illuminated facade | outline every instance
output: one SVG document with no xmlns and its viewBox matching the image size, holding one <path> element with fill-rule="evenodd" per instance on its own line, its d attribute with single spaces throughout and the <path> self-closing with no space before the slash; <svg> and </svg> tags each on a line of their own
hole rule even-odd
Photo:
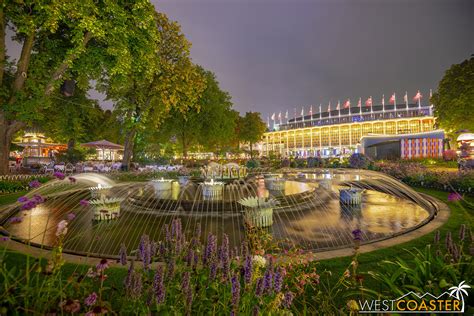
<svg viewBox="0 0 474 316">
<path fill-rule="evenodd" d="M 431 131 L 435 129 L 435 119 L 433 115 L 431 106 L 421 106 L 417 104 L 411 104 L 406 106 L 394 108 L 394 106 L 378 106 L 359 108 L 353 108 L 298 117 L 289 120 L 286 124 L 276 125 L 273 131 L 266 132 L 263 137 L 262 155 L 267 156 L 273 154 L 279 156 L 298 156 L 302 157 L 315 156 L 325 157 L 351 153 L 356 151 L 362 136 L 378 134 L 379 135 L 390 135 L 407 134 Z"/>
</svg>

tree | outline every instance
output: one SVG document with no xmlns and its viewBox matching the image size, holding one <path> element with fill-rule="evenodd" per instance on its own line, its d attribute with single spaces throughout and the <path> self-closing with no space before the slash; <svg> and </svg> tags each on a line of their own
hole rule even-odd
<svg viewBox="0 0 474 316">
<path fill-rule="evenodd" d="M 452 65 L 446 72 L 439 84 L 437 92 L 433 94 L 431 101 L 434 104 L 435 114 L 441 127 L 445 128 L 448 132 L 466 129 L 474 131 L 474 117 L 472 113 L 474 102 L 474 55 L 471 58 L 459 64 Z"/>
<path fill-rule="evenodd" d="M 250 154 L 253 159 L 253 144 L 261 140 L 262 137 L 267 128 L 266 123 L 260 118 L 260 113 L 256 112 L 246 112 L 245 116 L 240 118 L 238 127 L 239 133 L 238 137 L 241 141 L 250 143 Z"/>
<path fill-rule="evenodd" d="M 128 44 L 141 35 L 153 33 L 156 28 L 153 17 L 154 7 L 148 0 L 112 2 L 108 1 L 77 0 L 65 1 L 55 0 L 46 2 L 37 0 L 16 1 L 8 0 L 0 3 L 0 174 L 8 173 L 8 157 L 11 142 L 14 134 L 23 128 L 42 118 L 45 110 L 50 106 L 50 97 L 66 79 L 74 79 L 81 88 L 88 90 L 90 80 L 106 71 L 108 76 L 124 75 L 131 72 L 130 64 L 131 48 Z M 6 55 L 6 29 L 7 25 L 12 29 L 13 39 L 22 44 L 21 54 L 16 62 Z"/>
<path fill-rule="evenodd" d="M 47 133 L 54 136 L 57 141 L 68 143 L 68 151 L 72 151 L 77 142 L 87 142 L 95 140 L 100 136 L 101 131 L 101 127 L 105 120 L 106 116 L 96 100 L 92 100 L 87 97 L 87 93 L 81 89 L 75 89 L 75 94 L 71 97 L 66 97 L 59 95 L 52 98 L 52 106 L 45 111 L 45 120 L 41 124 Z"/>
<path fill-rule="evenodd" d="M 110 99 L 116 101 L 115 108 L 120 118 L 125 132 L 124 139 L 124 154 L 122 164 L 127 170 L 133 154 L 137 134 L 148 128 L 156 129 L 169 112 L 173 110 L 183 113 L 193 108 L 204 87 L 204 83 L 196 70 L 189 57 L 189 43 L 181 32 L 180 27 L 176 22 L 169 21 L 166 15 L 155 12 L 152 20 L 157 34 L 150 38 L 143 36 L 130 43 L 130 50 L 134 53 L 130 56 L 131 72 L 124 75 L 102 77 L 100 86 L 107 94 Z M 152 42 L 153 46 L 147 46 Z"/>
<path fill-rule="evenodd" d="M 230 95 L 226 92 L 220 89 L 218 81 L 213 73 L 198 66 L 197 68 L 198 74 L 203 78 L 206 87 L 202 93 L 201 97 L 196 102 L 197 107 L 186 112 L 182 112 L 177 109 L 171 111 L 169 115 L 160 128 L 159 133 L 163 136 L 162 141 L 168 141 L 172 138 L 175 138 L 180 149 L 183 157 L 187 157 L 189 149 L 194 146 L 199 146 L 204 149 L 214 151 L 219 151 L 224 149 L 233 137 L 236 123 L 238 116 L 237 112 L 232 109 L 232 104 Z"/>
</svg>

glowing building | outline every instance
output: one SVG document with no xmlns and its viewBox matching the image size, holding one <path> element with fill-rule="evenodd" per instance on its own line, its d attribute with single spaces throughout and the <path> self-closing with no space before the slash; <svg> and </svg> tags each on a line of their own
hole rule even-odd
<svg viewBox="0 0 474 316">
<path fill-rule="evenodd" d="M 313 114 L 304 115 L 290 119 L 284 124 L 275 124 L 273 130 L 269 131 L 264 134 L 261 154 L 265 156 L 273 155 L 282 156 L 297 156 L 301 157 L 316 156 L 326 157 L 350 154 L 359 150 L 361 137 L 369 135 L 402 135 L 433 131 L 435 127 L 435 120 L 432 106 L 424 106 L 419 103 L 414 104 L 382 105 L 349 107 L 344 109 L 323 111 Z"/>
</svg>

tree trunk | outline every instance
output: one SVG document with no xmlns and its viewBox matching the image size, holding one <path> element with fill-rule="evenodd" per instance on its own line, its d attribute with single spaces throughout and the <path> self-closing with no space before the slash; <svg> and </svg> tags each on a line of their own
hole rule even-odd
<svg viewBox="0 0 474 316">
<path fill-rule="evenodd" d="M 250 142 L 250 158 L 253 159 L 253 144 L 254 143 Z"/>
<path fill-rule="evenodd" d="M 74 150 L 75 144 L 76 142 L 74 138 L 72 138 L 68 140 L 67 146 L 67 150 L 68 152 L 72 152 Z"/>
<path fill-rule="evenodd" d="M 127 171 L 129 170 L 132 157 L 133 153 L 134 144 L 136 132 L 136 128 L 133 128 L 129 131 L 128 131 L 125 137 L 124 148 L 124 153 L 122 163 L 122 168 Z"/>
<path fill-rule="evenodd" d="M 10 146 L 13 139 L 14 134 L 22 128 L 23 128 L 25 124 L 21 122 L 15 121 L 8 121 L 5 116 L 5 114 L 0 108 L 0 175 L 4 175 L 9 173 L 9 160 Z"/>
<path fill-rule="evenodd" d="M 0 175 L 5 175 L 9 173 L 9 159 L 10 143 L 12 141 L 7 139 L 6 125 L 0 123 Z"/>
</svg>

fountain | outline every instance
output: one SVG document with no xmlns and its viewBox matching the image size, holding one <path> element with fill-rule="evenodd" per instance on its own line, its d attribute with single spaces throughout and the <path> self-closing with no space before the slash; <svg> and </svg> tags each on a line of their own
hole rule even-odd
<svg viewBox="0 0 474 316">
<path fill-rule="evenodd" d="M 98 199 L 105 198 L 109 191 L 109 189 L 112 187 L 109 185 L 103 185 L 100 183 L 98 183 L 97 186 L 91 187 L 89 187 L 89 190 L 91 194 L 91 198 L 94 199 Z"/>
<path fill-rule="evenodd" d="M 81 253 L 98 256 L 115 256 L 123 242 L 128 247 L 135 247 L 141 235 L 146 234 L 153 240 L 160 240 L 164 235 L 163 227 L 176 218 L 181 219 L 185 231 L 191 234 L 199 223 L 205 236 L 210 232 L 220 236 L 226 232 L 232 247 L 239 246 L 246 233 L 245 224 L 260 228 L 271 227 L 272 240 L 283 250 L 293 247 L 313 252 L 352 246 L 351 231 L 357 228 L 363 231 L 362 243 L 390 238 L 417 228 L 425 224 L 435 216 L 436 210 L 431 201 L 400 182 L 378 172 L 341 169 L 317 169 L 311 172 L 297 173 L 289 169 L 285 172 L 237 179 L 221 179 L 191 178 L 184 186 L 170 179 L 159 179 L 146 182 L 125 182 L 115 183 L 102 175 L 89 174 L 76 176 L 77 180 L 73 185 L 66 180 L 54 180 L 28 193 L 27 198 L 31 198 L 36 194 L 42 195 L 46 201 L 29 211 L 22 210 L 19 203 L 11 204 L 0 212 L 0 224 L 13 237 L 45 246 L 52 246 L 56 243 L 55 226 L 70 213 L 76 213 L 75 219 L 70 222 L 64 241 L 64 252 Z M 104 192 L 91 200 L 91 192 Z M 9 221 L 15 217 L 23 218 L 22 222 Z M 88 200 L 89 206 L 84 206 L 83 200 Z M 229 176 L 236 172 L 231 170 Z"/>
</svg>

